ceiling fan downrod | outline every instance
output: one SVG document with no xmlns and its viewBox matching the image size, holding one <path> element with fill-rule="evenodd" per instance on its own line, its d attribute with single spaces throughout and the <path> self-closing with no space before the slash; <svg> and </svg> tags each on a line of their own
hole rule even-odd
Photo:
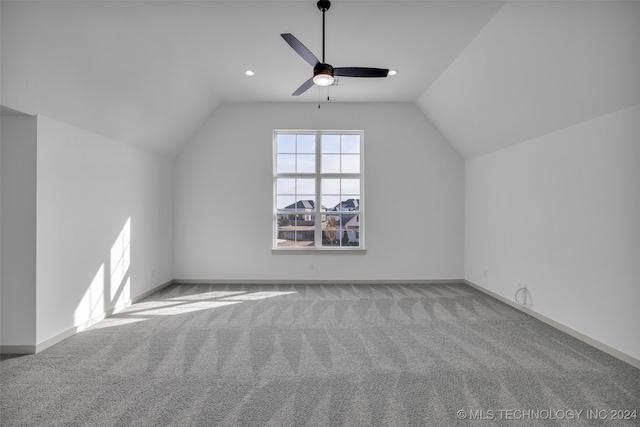
<svg viewBox="0 0 640 427">
<path fill-rule="evenodd" d="M 318 8 L 322 13 L 322 63 L 325 63 L 325 12 L 330 8 L 331 4 L 329 0 L 320 0 L 316 3 Z"/>
</svg>

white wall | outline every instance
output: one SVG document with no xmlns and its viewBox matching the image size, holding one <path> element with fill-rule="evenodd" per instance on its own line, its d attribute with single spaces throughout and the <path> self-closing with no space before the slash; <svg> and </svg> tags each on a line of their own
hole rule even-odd
<svg viewBox="0 0 640 427">
<path fill-rule="evenodd" d="M 463 161 L 413 103 L 387 104 L 324 104 L 320 110 L 316 104 L 288 103 L 266 104 L 224 104 L 176 159 L 175 270 L 177 279 L 261 279 L 270 280 L 303 279 L 316 280 L 401 279 L 461 279 L 463 272 L 463 210 L 464 196 Z M 332 254 L 272 254 L 272 133 L 273 129 L 349 129 L 364 130 L 364 143 L 367 251 L 364 255 Z M 399 212 L 397 206 L 407 209 Z"/>
<path fill-rule="evenodd" d="M 0 346 L 18 346 L 33 345 L 35 341 L 36 326 L 35 321 L 36 306 L 35 302 L 36 288 L 35 264 L 36 260 L 36 118 L 24 115 L 2 115 L 1 132 L 1 216 L 1 258 L 0 292 L 1 296 L 0 315 L 1 323 Z"/>
<path fill-rule="evenodd" d="M 519 280 L 526 282 L 533 298 L 530 309 L 636 358 L 640 358 L 640 338 L 637 328 L 640 323 L 640 311 L 637 306 L 640 301 L 640 104 L 465 162 L 465 279 L 512 300 Z"/>
<path fill-rule="evenodd" d="M 37 343 L 41 343 L 77 325 L 81 325 L 128 300 L 172 279 L 173 239 L 172 235 L 173 211 L 173 169 L 172 160 L 134 148 L 44 116 L 38 116 L 37 183 Z"/>
</svg>

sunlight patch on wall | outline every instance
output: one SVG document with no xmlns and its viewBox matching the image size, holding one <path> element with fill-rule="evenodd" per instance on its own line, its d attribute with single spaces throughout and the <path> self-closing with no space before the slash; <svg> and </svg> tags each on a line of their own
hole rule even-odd
<svg viewBox="0 0 640 427">
<path fill-rule="evenodd" d="M 116 306 L 121 306 L 127 304 L 130 300 L 130 278 L 129 271 L 131 263 L 131 250 L 130 246 L 131 230 L 131 218 L 128 218 L 126 222 L 115 241 L 110 252 L 110 264 L 111 268 L 110 283 L 110 302 Z"/>
<path fill-rule="evenodd" d="M 105 277 L 104 271 L 106 266 L 103 263 L 99 268 L 84 294 L 80 302 L 74 312 L 74 324 L 77 325 L 88 320 L 96 317 L 102 314 L 104 310 L 104 293 L 105 285 L 104 281 Z"/>
<path fill-rule="evenodd" d="M 98 269 L 77 306 L 74 312 L 74 325 L 81 325 L 105 315 L 105 311 L 115 308 L 122 308 L 130 304 L 131 292 L 131 279 L 130 275 L 131 257 L 131 218 L 128 218 L 111 247 L 110 251 L 104 253 L 105 260 Z"/>
</svg>

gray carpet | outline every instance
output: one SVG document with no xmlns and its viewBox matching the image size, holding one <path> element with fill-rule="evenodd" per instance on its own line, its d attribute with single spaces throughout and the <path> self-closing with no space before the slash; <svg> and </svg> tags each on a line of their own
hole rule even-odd
<svg viewBox="0 0 640 427">
<path fill-rule="evenodd" d="M 548 425 L 640 425 L 640 420 L 610 420 L 640 410 L 640 371 L 465 285 L 200 285 L 173 285 L 116 315 L 36 355 L 6 358 L 0 362 L 1 426 L 359 426 Z"/>
</svg>

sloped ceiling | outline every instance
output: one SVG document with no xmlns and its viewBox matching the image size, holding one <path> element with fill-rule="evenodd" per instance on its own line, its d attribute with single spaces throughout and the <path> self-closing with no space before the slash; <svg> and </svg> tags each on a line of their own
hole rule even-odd
<svg viewBox="0 0 640 427">
<path fill-rule="evenodd" d="M 279 36 L 290 31 L 320 58 L 321 54 L 321 15 L 313 1 L 210 1 L 69 1 L 1 1 L 1 105 L 30 114 L 42 114 L 135 146 L 171 155 L 176 154 L 222 102 L 316 102 L 327 97 L 326 89 L 313 88 L 296 99 L 289 95 L 311 75 L 311 68 Z M 334 66 L 371 66 L 397 69 L 399 75 L 385 79 L 340 79 L 339 86 L 330 88 L 331 102 L 415 102 L 465 158 L 476 156 L 640 102 L 639 66 L 640 2 L 634 2 L 366 1 L 335 0 L 327 13 L 326 60 Z M 248 68 L 256 73 L 252 78 L 243 74 Z"/>
<path fill-rule="evenodd" d="M 416 102 L 463 157 L 470 158 L 521 142 L 640 103 L 640 2 L 610 2 L 572 1 L 568 2 L 515 2 L 506 4 L 437 80 L 426 91 Z"/>
</svg>

